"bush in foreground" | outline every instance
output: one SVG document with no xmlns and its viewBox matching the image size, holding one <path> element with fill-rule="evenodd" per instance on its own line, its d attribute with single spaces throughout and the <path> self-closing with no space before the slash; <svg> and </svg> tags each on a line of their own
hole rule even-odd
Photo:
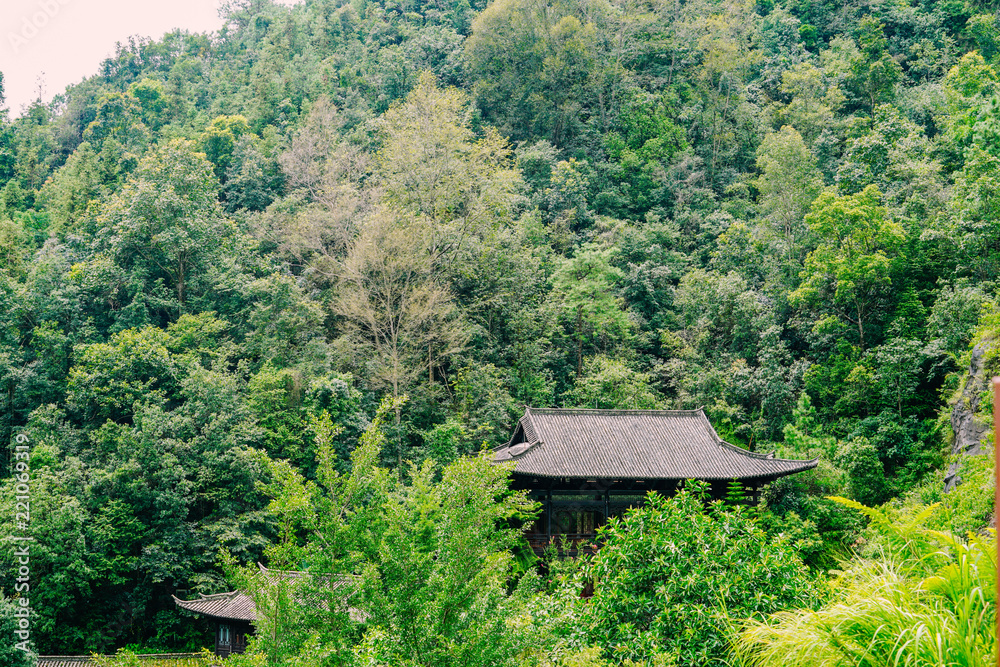
<svg viewBox="0 0 1000 667">
<path fill-rule="evenodd" d="M 594 594 L 584 616 L 590 644 L 604 647 L 606 656 L 616 661 L 647 661 L 662 653 L 674 657 L 681 666 L 714 665 L 728 653 L 730 619 L 761 618 L 780 609 L 811 606 L 818 601 L 821 584 L 808 571 L 787 541 L 769 537 L 757 524 L 754 510 L 714 502 L 706 509 L 701 499 L 701 485 L 692 484 L 670 499 L 651 492 L 646 505 L 610 522 L 600 531 L 604 544 L 587 570 L 594 583 Z"/>
<path fill-rule="evenodd" d="M 879 536 L 871 557 L 858 556 L 848 563 L 835 585 L 835 597 L 818 610 L 802 609 L 777 613 L 765 621 L 749 621 L 739 640 L 737 653 L 748 665 L 796 665 L 802 667 L 845 667 L 885 665 L 971 667 L 984 667 L 995 664 L 997 645 L 994 633 L 995 613 L 996 556 L 994 538 L 970 534 L 967 540 L 921 527 L 936 509 L 932 506 L 907 519 L 894 519 L 882 511 L 869 508 L 845 499 L 834 499 L 867 514 Z"/>
</svg>

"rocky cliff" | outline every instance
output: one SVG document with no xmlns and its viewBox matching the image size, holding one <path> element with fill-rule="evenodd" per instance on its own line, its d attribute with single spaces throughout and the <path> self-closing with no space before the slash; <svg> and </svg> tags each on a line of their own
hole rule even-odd
<svg viewBox="0 0 1000 667">
<path fill-rule="evenodd" d="M 945 479 L 945 492 L 949 491 L 962 481 L 958 473 L 960 466 L 960 457 L 967 455 L 978 455 L 983 453 L 983 444 L 990 428 L 989 411 L 983 401 L 988 401 L 989 375 L 986 368 L 987 352 L 993 345 L 993 341 L 985 341 L 976 345 L 972 351 L 969 372 L 963 384 L 962 390 L 953 403 L 951 414 L 951 426 L 954 436 L 951 451 L 953 459 Z"/>
</svg>

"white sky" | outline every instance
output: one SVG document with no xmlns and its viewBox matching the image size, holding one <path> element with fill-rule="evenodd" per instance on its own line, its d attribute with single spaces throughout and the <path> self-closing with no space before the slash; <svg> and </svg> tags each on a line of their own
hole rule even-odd
<svg viewBox="0 0 1000 667">
<path fill-rule="evenodd" d="M 158 38 L 175 27 L 197 32 L 216 30 L 222 25 L 217 12 L 221 0 L 0 0 L 0 70 L 3 74 L 7 105 L 13 117 L 19 115 L 23 108 L 37 97 L 39 77 L 43 82 L 43 99 L 47 101 L 70 85 L 97 73 L 101 62 L 114 53 L 116 42 L 125 42 L 130 35 Z M 286 0 L 283 4 L 293 4 L 294 0 Z"/>
</svg>

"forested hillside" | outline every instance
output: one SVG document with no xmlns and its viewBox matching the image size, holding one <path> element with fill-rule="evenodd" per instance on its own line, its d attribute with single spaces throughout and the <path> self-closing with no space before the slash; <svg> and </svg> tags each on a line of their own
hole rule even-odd
<svg viewBox="0 0 1000 667">
<path fill-rule="evenodd" d="M 865 504 L 947 501 L 935 526 L 961 533 L 986 526 L 991 510 L 985 461 L 967 464 L 959 492 L 941 496 L 951 434 L 948 401 L 961 388 L 976 342 L 991 373 L 999 368 L 992 342 L 1000 329 L 1000 20 L 996 1 L 575 0 L 307 0 L 290 8 L 263 0 L 232 0 L 220 33 L 129 40 L 90 78 L 19 116 L 0 116 L 0 443 L 24 433 L 32 442 L 33 638 L 40 653 L 106 652 L 130 643 L 173 649 L 206 645 L 206 624 L 177 612 L 169 595 L 231 591 L 235 568 L 285 554 L 289 567 L 300 565 L 295 498 L 322 488 L 335 509 L 345 480 L 402 478 L 397 518 L 449 497 L 416 493 L 436 484 L 499 486 L 465 456 L 506 441 L 524 406 L 704 409 L 723 439 L 751 450 L 821 460 L 817 470 L 772 485 L 758 519 L 715 517 L 758 546 L 780 534 L 811 574 L 786 563 L 787 596 L 767 603 L 730 599 L 746 616 L 819 603 L 804 578 L 823 574 L 865 539 L 863 514 L 823 497 L 837 494 Z M 704 619 L 689 622 L 708 633 L 697 651 L 612 626 L 614 596 L 575 648 L 605 647 L 604 659 L 644 661 L 659 651 L 682 664 L 709 664 L 721 650 Z M 560 570 L 529 603 L 526 580 L 512 593 L 501 576 L 493 593 L 538 621 L 572 596 L 554 583 L 585 575 Z M 487 550 L 516 548 L 516 533 L 488 536 L 478 524 L 466 536 Z M 378 636 L 368 634 L 352 655 L 368 664 L 405 664 L 377 655 Z M 528 509 L 511 496 L 478 520 L 500 521 Z M 17 566 L 9 549 L 2 553 L 4 592 L 12 591 Z M 625 547 L 614 562 L 611 534 L 603 573 L 637 556 Z M 660 522 L 685 530 L 673 507 L 656 506 Z M 510 647 L 475 658 L 496 665 L 515 658 Z M 8 467 L 2 511 L 13 516 L 14 492 Z M 577 620 L 560 617 L 551 641 Z"/>
</svg>

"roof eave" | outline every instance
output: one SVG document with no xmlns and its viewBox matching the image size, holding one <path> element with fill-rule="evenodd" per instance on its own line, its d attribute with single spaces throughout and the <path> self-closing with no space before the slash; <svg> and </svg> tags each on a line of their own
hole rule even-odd
<svg viewBox="0 0 1000 667">
<path fill-rule="evenodd" d="M 193 608 L 188 605 L 197 605 L 205 600 L 197 600 L 185 601 L 171 595 L 176 605 L 189 612 L 203 615 L 212 618 L 224 620 L 254 623 L 257 617 L 249 618 L 245 616 L 226 615 L 222 615 L 209 611 Z"/>
<path fill-rule="evenodd" d="M 610 481 L 640 481 L 644 480 L 659 481 L 681 481 L 689 479 L 698 479 L 708 481 L 714 481 L 774 479 L 813 469 L 818 465 L 818 459 L 802 461 L 779 459 L 768 459 L 774 461 L 801 464 L 779 471 L 762 472 L 758 474 L 734 476 L 711 476 L 689 477 L 647 475 L 630 477 L 618 475 L 610 477 L 606 475 L 572 475 L 520 470 L 514 469 L 511 474 L 526 477 L 553 479 L 580 479 Z"/>
</svg>

